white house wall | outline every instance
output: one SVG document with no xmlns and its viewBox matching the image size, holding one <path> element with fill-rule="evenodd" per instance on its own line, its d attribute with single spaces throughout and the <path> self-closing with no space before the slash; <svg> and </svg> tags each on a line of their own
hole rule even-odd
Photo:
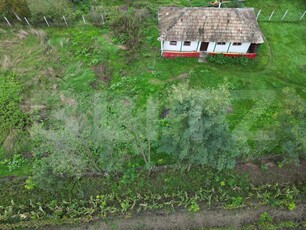
<svg viewBox="0 0 306 230">
<path fill-rule="evenodd" d="M 234 46 L 232 42 L 228 42 L 227 41 L 225 45 L 219 45 L 215 42 L 209 42 L 208 49 L 207 47 L 207 52 L 224 53 L 247 53 L 248 50 L 251 43 L 243 43 L 239 46 Z M 193 41 L 192 40 L 190 46 L 185 46 L 183 45 L 184 41 L 177 41 L 177 45 L 170 45 L 170 41 L 164 41 L 163 44 L 163 50 L 167 51 L 190 52 L 197 51 L 198 53 L 201 45 L 201 42 Z"/>
<path fill-rule="evenodd" d="M 191 42 L 190 46 L 184 46 L 183 44 L 182 49 L 182 51 L 186 52 L 187 51 L 191 52 L 192 51 L 197 51 L 198 46 L 198 42 L 196 41 L 191 41 Z"/>
<path fill-rule="evenodd" d="M 177 45 L 175 47 L 174 45 L 170 45 L 170 41 L 164 41 L 163 48 L 163 50 L 168 51 L 179 51 L 186 52 L 197 51 L 198 46 L 198 42 L 196 41 L 191 41 L 191 42 L 190 46 L 184 46 L 183 43 L 185 42 L 181 41 L 177 41 Z"/>
<path fill-rule="evenodd" d="M 233 46 L 233 43 L 231 43 L 229 49 L 229 51 L 227 52 L 232 53 L 247 53 L 248 50 L 251 43 L 243 43 L 239 46 Z"/>
<path fill-rule="evenodd" d="M 216 44 L 214 51 L 214 52 L 218 53 L 222 53 L 220 52 L 225 53 L 226 53 L 230 44 L 230 42 L 226 42 L 225 45 L 220 45 Z"/>
<path fill-rule="evenodd" d="M 163 50 L 170 51 L 180 51 L 182 42 L 178 41 L 177 40 L 177 44 L 176 46 L 172 45 L 170 45 L 170 41 L 164 41 L 164 43 Z"/>
<path fill-rule="evenodd" d="M 214 52 L 214 48 L 216 43 L 214 42 L 209 42 L 208 49 L 207 47 L 207 52 Z"/>
</svg>

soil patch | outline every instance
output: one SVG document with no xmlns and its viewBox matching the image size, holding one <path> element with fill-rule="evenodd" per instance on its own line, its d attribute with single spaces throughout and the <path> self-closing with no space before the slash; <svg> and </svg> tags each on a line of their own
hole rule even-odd
<svg viewBox="0 0 306 230">
<path fill-rule="evenodd" d="M 239 164 L 236 169 L 237 173 L 241 174 L 246 174 L 250 177 L 250 182 L 256 185 L 264 184 L 281 183 L 285 183 L 300 184 L 306 182 L 306 160 L 301 159 L 299 165 L 293 164 L 287 164 L 281 167 L 278 166 L 275 162 L 266 160 L 262 160 L 260 163 L 261 166 L 251 162 L 244 164 Z"/>
<path fill-rule="evenodd" d="M 170 82 L 172 81 L 184 79 L 189 77 L 189 74 L 187 73 L 183 73 L 181 74 L 176 77 L 171 78 L 167 81 Z"/>
<path fill-rule="evenodd" d="M 96 77 L 96 80 L 92 83 L 92 87 L 95 89 L 97 89 L 99 84 L 102 83 L 106 85 L 108 85 L 110 81 L 111 77 L 110 79 L 111 74 L 107 71 L 107 69 L 104 64 L 100 64 L 95 66 L 91 68 L 94 72 Z"/>
</svg>

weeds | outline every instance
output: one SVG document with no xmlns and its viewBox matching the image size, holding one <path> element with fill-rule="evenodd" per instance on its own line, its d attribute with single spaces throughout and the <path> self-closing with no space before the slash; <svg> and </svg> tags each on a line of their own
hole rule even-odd
<svg viewBox="0 0 306 230">
<path fill-rule="evenodd" d="M 241 56 L 242 57 L 234 57 L 224 56 L 224 54 L 216 54 L 212 55 L 208 55 L 207 60 L 211 62 L 216 62 L 214 63 L 223 65 L 228 64 L 237 64 L 245 66 L 249 63 L 249 59 L 245 57 Z"/>
</svg>

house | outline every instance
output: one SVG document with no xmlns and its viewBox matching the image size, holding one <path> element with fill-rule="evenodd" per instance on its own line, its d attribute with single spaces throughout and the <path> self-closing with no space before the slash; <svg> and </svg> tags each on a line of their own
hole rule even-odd
<svg viewBox="0 0 306 230">
<path fill-rule="evenodd" d="M 159 37 L 158 39 L 161 43 L 161 52 L 163 57 L 199 57 L 208 54 L 222 53 L 226 56 L 244 56 L 251 59 L 255 58 L 259 45 L 264 42 L 262 34 L 257 23 L 255 14 L 253 8 L 219 8 L 197 7 L 162 7 L 159 11 Z"/>
</svg>

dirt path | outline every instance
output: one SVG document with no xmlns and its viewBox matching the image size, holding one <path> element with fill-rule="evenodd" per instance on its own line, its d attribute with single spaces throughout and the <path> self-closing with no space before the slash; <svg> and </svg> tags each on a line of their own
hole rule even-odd
<svg viewBox="0 0 306 230">
<path fill-rule="evenodd" d="M 174 213 L 168 214 L 164 212 L 147 213 L 129 218 L 123 218 L 105 222 L 103 221 L 98 221 L 78 226 L 66 226 L 57 227 L 55 229 L 65 230 L 63 229 L 78 230 L 85 229 L 92 230 L 101 229 L 105 230 L 112 229 L 122 229 L 126 230 L 131 229 L 152 229 L 156 230 L 161 229 L 199 229 L 203 227 L 211 228 L 212 227 L 231 227 L 236 229 L 246 224 L 250 224 L 258 221 L 260 216 L 263 212 L 267 212 L 272 217 L 274 222 L 289 221 L 306 221 L 306 203 L 302 204 L 298 204 L 292 212 L 285 209 L 268 207 L 269 206 L 263 206 L 256 208 L 247 208 L 235 210 L 227 210 L 223 208 L 211 210 L 204 210 L 193 214 L 185 211 L 178 211 Z M 46 229 L 53 230 L 54 228 L 43 228 Z"/>
</svg>

